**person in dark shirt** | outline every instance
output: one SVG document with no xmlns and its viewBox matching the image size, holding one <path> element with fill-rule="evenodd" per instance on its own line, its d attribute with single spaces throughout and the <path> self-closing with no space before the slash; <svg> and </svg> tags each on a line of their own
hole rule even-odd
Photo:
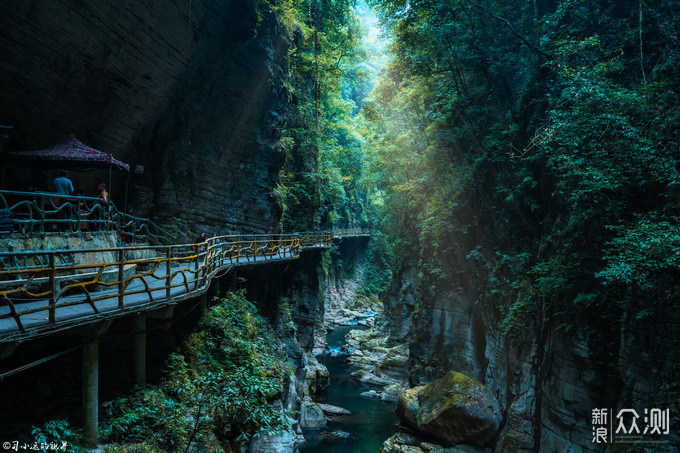
<svg viewBox="0 0 680 453">
<path fill-rule="evenodd" d="M 198 252 L 202 252 L 206 250 L 205 249 L 204 243 L 207 239 L 207 237 L 206 232 L 201 232 L 201 234 L 195 239 L 194 243 L 196 244 L 200 244 L 198 247 Z"/>
<path fill-rule="evenodd" d="M 54 179 L 53 183 L 54 187 L 56 193 L 67 195 L 72 195 L 74 191 L 73 185 L 69 178 L 68 179 L 69 174 L 68 170 L 60 170 L 60 176 Z"/>
</svg>

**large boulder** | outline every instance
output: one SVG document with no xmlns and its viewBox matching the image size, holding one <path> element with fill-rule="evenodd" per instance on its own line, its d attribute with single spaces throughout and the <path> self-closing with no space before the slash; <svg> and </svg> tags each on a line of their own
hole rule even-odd
<svg viewBox="0 0 680 453">
<path fill-rule="evenodd" d="M 248 445 L 248 453 L 288 453 L 297 450 L 297 446 L 299 442 L 296 434 L 289 425 L 283 432 L 274 435 L 262 434 L 256 437 L 252 438 Z"/>
<path fill-rule="evenodd" d="M 418 429 L 417 422 L 417 415 L 420 408 L 419 395 L 426 386 L 418 386 L 402 392 L 398 399 L 396 408 L 395 409 L 397 415 L 404 424 L 414 429 Z"/>
<path fill-rule="evenodd" d="M 304 429 L 318 429 L 326 426 L 326 417 L 321 407 L 316 403 L 312 401 L 310 397 L 306 396 L 302 402 L 300 412 L 301 412 L 300 427 Z"/>
<path fill-rule="evenodd" d="M 305 351 L 303 354 L 304 375 L 303 380 L 305 384 L 303 391 L 305 396 L 314 396 L 317 392 L 328 388 L 330 381 L 329 373 L 326 367 L 318 361 L 316 357 L 311 352 Z"/>
<path fill-rule="evenodd" d="M 403 392 L 399 397 L 396 410 L 397 414 L 404 424 L 425 433 L 447 442 L 486 446 L 497 436 L 502 417 L 498 402 L 490 391 L 477 381 L 457 372 L 451 371 L 440 379 L 428 385 L 416 387 Z"/>
</svg>

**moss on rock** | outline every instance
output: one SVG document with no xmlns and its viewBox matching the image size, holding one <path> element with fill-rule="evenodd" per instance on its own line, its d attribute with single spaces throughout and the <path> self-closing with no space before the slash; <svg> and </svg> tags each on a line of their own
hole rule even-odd
<svg viewBox="0 0 680 453">
<path fill-rule="evenodd" d="M 470 444 L 480 446 L 485 446 L 494 439 L 498 432 L 502 418 L 499 404 L 491 392 L 484 386 L 475 380 L 455 371 L 450 371 L 442 378 L 428 385 L 416 387 L 403 392 L 399 398 L 396 410 L 399 417 L 404 423 L 420 431 L 434 436 L 446 442 Z"/>
</svg>

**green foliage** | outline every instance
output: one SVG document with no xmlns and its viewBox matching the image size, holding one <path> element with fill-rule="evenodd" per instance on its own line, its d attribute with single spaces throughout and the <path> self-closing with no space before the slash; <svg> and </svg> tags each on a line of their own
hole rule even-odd
<svg viewBox="0 0 680 453">
<path fill-rule="evenodd" d="M 385 247 L 385 243 L 376 231 L 374 238 L 369 243 L 363 263 L 364 273 L 363 283 L 358 293 L 362 296 L 372 300 L 369 305 L 377 305 L 372 299 L 376 297 L 382 296 L 388 289 L 392 276 L 392 271 L 390 267 L 389 258 Z"/>
<path fill-rule="evenodd" d="M 255 307 L 245 299 L 243 292 L 231 293 L 210 309 L 202 321 L 199 330 L 190 336 L 179 352 L 171 355 L 168 359 L 164 380 L 159 387 L 147 389 L 117 400 L 113 404 L 114 415 L 102 425 L 100 435 L 106 441 L 144 443 L 149 449 L 160 448 L 164 451 L 185 451 L 193 445 L 215 451 L 226 449 L 229 445 L 247 440 L 254 435 L 279 432 L 284 415 L 273 407 L 271 402 L 280 396 L 289 371 L 285 363 L 285 356 L 276 346 L 276 342 L 266 321 L 258 315 Z"/>
<path fill-rule="evenodd" d="M 628 288 L 633 287 L 651 303 L 636 314 L 639 319 L 652 315 L 657 306 L 668 304 L 674 296 L 680 292 L 677 282 L 680 272 L 680 225 L 659 219 L 664 217 L 651 215 L 625 227 L 611 228 L 618 233 L 608 244 L 604 256 L 607 266 L 595 275 L 600 278 L 609 286 Z"/>
<path fill-rule="evenodd" d="M 113 444 L 105 446 L 104 453 L 161 453 L 165 452 L 153 443 L 146 441 L 148 442 L 129 444 L 124 445 L 122 444 Z"/>
<path fill-rule="evenodd" d="M 180 449 L 187 443 L 189 430 L 186 421 L 189 411 L 182 402 L 173 398 L 161 387 L 143 390 L 134 394 L 116 399 L 111 405 L 113 416 L 102 423 L 99 434 L 102 440 L 112 442 L 145 443 L 151 447 L 172 450 Z"/>
<path fill-rule="evenodd" d="M 287 88 L 290 102 L 279 146 L 286 156 L 276 191 L 283 201 L 284 211 L 283 226 L 286 231 L 301 231 L 320 227 L 341 226 L 360 226 L 366 224 L 365 208 L 366 200 L 365 190 L 360 186 L 362 171 L 362 143 L 353 121 L 367 88 L 366 71 L 363 67 L 366 57 L 361 47 L 359 38 L 362 31 L 353 9 L 354 0 L 329 0 L 317 2 L 287 0 L 267 3 L 279 18 L 282 27 L 289 40 Z"/>
<path fill-rule="evenodd" d="M 293 321 L 292 316 L 290 305 L 290 300 L 288 297 L 284 297 L 279 301 L 278 306 L 279 314 L 278 319 L 280 319 L 283 325 L 284 333 L 292 338 L 296 338 L 297 331 L 297 327 Z"/>
<path fill-rule="evenodd" d="M 72 428 L 67 420 L 50 420 L 40 427 L 33 426 L 31 432 L 33 439 L 33 443 L 37 444 L 41 452 L 46 453 L 49 449 L 43 446 L 55 443 L 60 451 L 64 451 L 68 453 L 78 453 L 86 450 L 81 446 L 82 441 L 82 437 L 80 433 Z"/>
<path fill-rule="evenodd" d="M 680 297 L 678 282 L 678 165 L 680 105 L 678 72 L 670 69 L 680 58 L 671 30 L 677 30 L 678 22 L 668 5 L 654 9 L 641 2 L 563 0 L 558 2 L 460 2 L 455 0 L 372 1 L 393 36 L 392 59 L 360 117 L 366 141 L 367 178 L 377 189 L 370 196 L 376 210 L 376 218 L 396 267 L 404 257 L 418 257 L 425 304 L 443 291 L 464 291 L 477 297 L 477 302 L 497 310 L 498 327 L 513 338 L 545 321 L 551 329 L 568 334 L 583 320 L 595 343 L 617 329 L 621 310 L 632 309 L 640 322 Z M 604 341 L 593 350 L 617 347 Z"/>
</svg>

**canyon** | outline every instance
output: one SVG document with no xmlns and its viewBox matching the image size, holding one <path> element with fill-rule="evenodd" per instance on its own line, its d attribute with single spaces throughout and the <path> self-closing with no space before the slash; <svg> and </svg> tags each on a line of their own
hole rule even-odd
<svg viewBox="0 0 680 453">
<path fill-rule="evenodd" d="M 229 0 L 149 1 L 31 1 L 5 1 L 0 4 L 0 125 L 6 126 L 0 152 L 47 148 L 73 133 L 78 139 L 131 165 L 128 207 L 132 214 L 153 219 L 180 238 L 190 241 L 198 231 L 221 234 L 279 232 L 284 206 L 276 190 L 286 158 L 281 134 L 293 105 L 300 100 L 290 89 L 289 54 L 297 39 L 284 34 L 278 17 L 257 2 Z M 240 283 L 276 332 L 295 370 L 280 406 L 305 414 L 316 411 L 313 395 L 328 385 L 328 372 L 315 356 L 325 351 L 327 329 L 381 311 L 367 331 L 351 332 L 346 339 L 355 380 L 374 387 L 371 397 L 395 401 L 405 389 L 432 384 L 453 370 L 481 383 L 498 403 L 502 417 L 496 434 L 473 448 L 498 452 L 601 452 L 607 447 L 594 442 L 593 409 L 635 409 L 640 415 L 654 408 L 669 409 L 672 419 L 663 444 L 650 445 L 648 451 L 678 451 L 680 440 L 677 429 L 680 387 L 680 318 L 671 292 L 663 302 L 674 308 L 638 318 L 647 301 L 631 293 L 625 296 L 630 304 L 613 313 L 599 332 L 588 324 L 594 309 L 573 310 L 567 323 L 558 322 L 562 314 L 542 296 L 518 335 L 506 335 L 499 327 L 522 296 L 509 301 L 510 290 L 492 300 L 485 296 L 472 251 L 479 246 L 488 256 L 481 266 L 484 283 L 497 278 L 491 257 L 507 237 L 497 237 L 493 222 L 477 224 L 479 235 L 440 233 L 441 242 L 450 241 L 455 257 L 444 264 L 456 276 L 434 282 L 422 271 L 433 257 L 432 250 L 407 250 L 392 271 L 390 284 L 380 296 L 381 304 L 359 293 L 365 282 L 362 262 L 373 259 L 362 240 L 339 245 L 335 259 L 354 266 L 348 275 L 333 260 L 313 251 L 290 268 L 278 264 L 269 273 L 240 273 Z M 298 434 L 292 427 L 283 440 L 264 438 L 251 446 L 251 451 L 291 451 L 297 448 Z M 4 160 L 5 188 L 26 190 L 35 175 Z M 387 453 L 411 446 L 409 451 L 427 451 L 420 434 L 396 434 L 382 449 Z M 526 235 L 533 245 L 511 244 L 506 250 L 541 252 L 543 237 Z M 111 195 L 117 203 L 124 191 L 124 176 L 117 173 Z M 464 216 L 471 218 L 483 210 L 475 192 Z M 324 417 L 318 414 L 305 420 L 308 429 Z M 554 216 L 566 225 L 576 221 L 567 214 Z M 440 438 L 441 448 L 456 448 Z"/>
</svg>

